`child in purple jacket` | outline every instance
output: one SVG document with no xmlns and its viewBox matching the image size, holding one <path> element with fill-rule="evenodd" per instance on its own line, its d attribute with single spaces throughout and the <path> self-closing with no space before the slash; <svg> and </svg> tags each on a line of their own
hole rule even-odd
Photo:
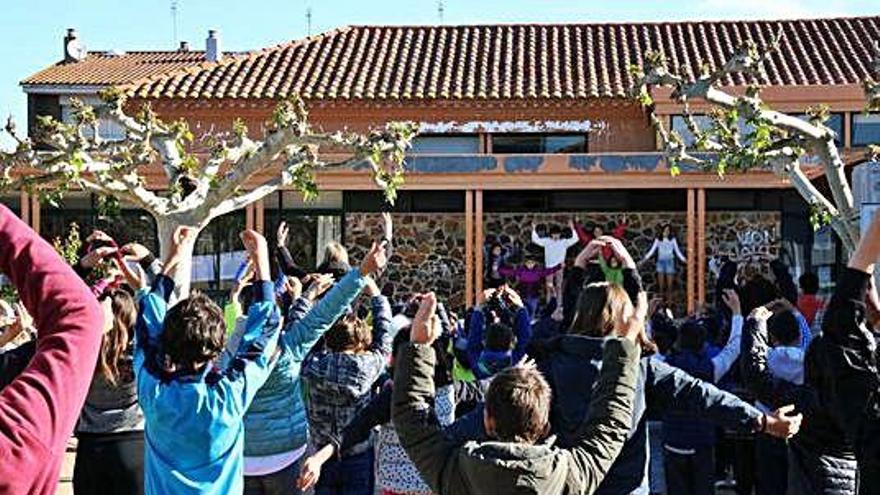
<svg viewBox="0 0 880 495">
<path fill-rule="evenodd" d="M 538 267 L 537 261 L 533 258 L 526 258 L 522 266 L 515 268 L 507 266 L 503 266 L 499 267 L 498 271 L 502 276 L 514 279 L 517 283 L 518 292 L 523 299 L 529 314 L 530 319 L 534 319 L 536 314 L 540 298 L 540 292 L 542 284 L 545 278 L 557 272 L 562 268 L 562 264 L 547 268 Z"/>
</svg>

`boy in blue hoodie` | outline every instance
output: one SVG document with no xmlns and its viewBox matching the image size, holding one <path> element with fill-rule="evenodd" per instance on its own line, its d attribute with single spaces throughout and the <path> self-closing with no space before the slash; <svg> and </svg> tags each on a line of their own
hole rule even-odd
<svg viewBox="0 0 880 495">
<path fill-rule="evenodd" d="M 271 358 L 276 349 L 280 319 L 270 279 L 269 257 L 265 239 L 250 229 L 241 234 L 244 245 L 255 265 L 255 295 L 247 316 L 246 329 L 234 357 L 228 367 L 220 368 L 213 363 L 224 349 L 226 327 L 221 309 L 204 295 L 195 293 L 168 309 L 168 301 L 175 284 L 169 276 L 189 250 L 196 237 L 196 230 L 182 227 L 175 233 L 172 248 L 162 272 L 156 279 L 151 291 L 143 297 L 136 327 L 135 368 L 139 399 L 145 419 L 145 493 L 150 494 L 226 494 L 243 493 L 243 416 L 258 390 L 269 376 Z"/>
</svg>

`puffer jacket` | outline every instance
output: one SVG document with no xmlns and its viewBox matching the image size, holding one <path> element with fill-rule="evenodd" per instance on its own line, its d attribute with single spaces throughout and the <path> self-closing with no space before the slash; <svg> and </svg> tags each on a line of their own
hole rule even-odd
<svg viewBox="0 0 880 495">
<path fill-rule="evenodd" d="M 570 449 L 556 447 L 551 440 L 541 444 L 496 441 L 459 443 L 443 431 L 429 405 L 434 395 L 432 373 L 435 358 L 434 351 L 430 346 L 409 344 L 403 348 L 396 368 L 392 407 L 392 418 L 402 445 L 428 485 L 439 495 L 461 495 L 475 493 L 490 495 L 525 494 L 545 495 L 594 493 L 620 451 L 631 423 L 639 353 L 638 346 L 628 341 L 614 340 L 605 347 L 601 376 L 589 407 L 590 415 L 581 437 Z"/>
<path fill-rule="evenodd" d="M 717 425 L 745 432 L 752 431 L 762 413 L 753 406 L 711 384 L 692 377 L 683 371 L 648 357 L 642 357 L 637 378 L 633 417 L 628 439 L 606 478 L 599 488 L 596 494 L 647 494 L 649 490 L 647 473 L 648 459 L 648 443 L 647 420 L 649 415 L 658 418 L 667 413 L 676 412 L 697 415 Z M 597 379 L 602 369 L 601 357 L 605 346 L 613 340 L 575 335 L 565 335 L 546 346 L 547 355 L 538 360 L 538 364 L 554 391 L 551 412 L 551 424 L 562 448 L 572 445 L 580 435 L 582 425 L 587 416 L 587 405 L 592 397 Z"/>
<path fill-rule="evenodd" d="M 265 383 L 257 393 L 245 416 L 245 457 L 260 457 L 280 454 L 292 451 L 306 445 L 308 438 L 308 426 L 300 379 L 301 366 L 308 352 L 320 338 L 348 308 L 364 286 L 364 279 L 356 268 L 343 277 L 313 308 L 307 298 L 301 297 L 292 305 L 279 340 L 279 350 L 274 367 Z M 241 327 L 230 338 L 227 350 L 235 349 L 241 337 Z"/>
<path fill-rule="evenodd" d="M 854 493 L 856 488 L 856 462 L 852 445 L 833 419 L 827 407 L 822 405 L 821 394 L 817 394 L 817 389 L 827 382 L 829 375 L 823 364 L 827 346 L 822 335 L 813 339 L 807 351 L 804 362 L 804 384 L 800 385 L 779 378 L 771 372 L 767 363 L 768 343 L 766 323 L 749 318 L 745 324 L 742 340 L 740 366 L 744 383 L 760 402 L 772 409 L 789 404 L 795 405 L 796 411 L 805 415 L 800 431 L 789 443 L 789 493 L 804 494 L 841 495 Z"/>
<path fill-rule="evenodd" d="M 332 352 L 326 348 L 312 354 L 307 361 L 302 374 L 308 388 L 308 416 L 310 432 L 314 445 L 323 446 L 340 437 L 343 430 L 370 401 L 374 385 L 386 369 L 391 351 L 392 342 L 395 334 L 390 305 L 386 296 L 375 296 L 371 301 L 374 331 L 372 347 L 366 352 L 358 353 Z M 343 456 L 357 455 L 367 451 L 370 447 L 369 442 L 362 442 L 343 452 Z"/>
</svg>

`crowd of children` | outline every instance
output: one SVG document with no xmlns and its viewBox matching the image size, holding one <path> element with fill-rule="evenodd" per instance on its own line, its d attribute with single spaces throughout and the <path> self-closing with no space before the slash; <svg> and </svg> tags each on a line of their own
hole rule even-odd
<svg viewBox="0 0 880 495">
<path fill-rule="evenodd" d="M 54 493 L 65 445 L 72 433 L 78 438 L 74 493 L 337 494 L 709 494 L 725 477 L 716 466 L 732 450 L 737 493 L 877 493 L 880 489 L 880 379 L 873 328 L 880 323 L 880 306 L 870 275 L 880 254 L 880 217 L 874 220 L 827 305 L 818 295 L 818 282 L 810 274 L 800 277 L 800 292 L 784 266 L 767 267 L 766 273 L 730 261 L 719 269 L 717 304 L 686 316 L 673 314 L 674 300 L 647 297 L 635 259 L 626 248 L 625 219 L 609 234 L 571 222 L 570 232 L 533 230 L 533 242 L 544 249 L 544 266 L 533 257 L 521 257 L 514 267 L 502 248 L 491 251 L 486 285 L 475 306 L 456 316 L 434 293 L 391 294 L 381 281 L 394 242 L 389 215 L 378 241 L 356 266 L 340 244 L 329 246 L 323 264 L 311 271 L 295 265 L 286 245 L 286 225 L 279 226 L 274 262 L 265 238 L 250 229 L 240 234 L 247 257 L 224 310 L 202 293 L 180 294 L 181 267 L 197 231 L 179 228 L 163 261 L 138 244 L 119 246 L 101 231 L 92 234 L 78 263 L 71 267 L 14 215 L 0 205 L 0 270 L 17 290 L 20 303 L 0 309 L 0 494 Z M 657 273 L 674 274 L 676 258 L 685 260 L 670 229 L 664 227 L 645 259 L 658 255 Z M 581 241 L 573 261 L 567 255 Z"/>
</svg>

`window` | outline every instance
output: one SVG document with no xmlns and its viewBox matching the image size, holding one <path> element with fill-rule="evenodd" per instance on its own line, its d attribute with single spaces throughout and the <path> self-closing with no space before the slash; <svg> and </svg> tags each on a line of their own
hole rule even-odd
<svg viewBox="0 0 880 495">
<path fill-rule="evenodd" d="M 0 204 L 2 204 L 11 210 L 15 214 L 20 217 L 21 195 L 17 193 L 11 193 L 9 194 L 0 194 Z"/>
<path fill-rule="evenodd" d="M 492 153 L 503 154 L 550 154 L 587 153 L 586 135 L 576 134 L 500 134 L 492 136 Z"/>
<path fill-rule="evenodd" d="M 852 119 L 852 147 L 866 146 L 870 144 L 876 144 L 880 143 L 880 114 L 853 114 Z"/>
<path fill-rule="evenodd" d="M 239 266 L 247 257 L 239 236 L 246 226 L 245 209 L 240 209 L 214 219 L 200 233 L 195 243 L 192 261 L 192 287 L 201 290 L 216 300 L 226 300 L 226 292 L 231 286 Z"/>
<path fill-rule="evenodd" d="M 311 270 L 318 266 L 323 260 L 324 248 L 328 242 L 341 240 L 341 214 L 343 197 L 341 191 L 322 191 L 315 201 L 307 203 L 302 201 L 301 195 L 294 191 L 280 191 L 264 199 L 264 229 L 270 245 L 275 245 L 278 224 L 283 220 L 289 225 L 289 234 L 287 247 L 298 266 Z"/>
<path fill-rule="evenodd" d="M 415 138 L 412 146 L 411 153 L 418 154 L 476 154 L 480 152 L 480 141 L 479 136 L 473 135 L 420 135 Z"/>
<path fill-rule="evenodd" d="M 107 141 L 118 141 L 125 139 L 125 132 L 123 127 L 113 119 L 101 116 L 98 120 L 98 129 L 99 137 Z M 74 123 L 73 118 L 72 107 L 64 104 L 61 108 L 62 122 L 66 124 L 70 124 Z M 90 127 L 83 130 L 86 137 L 92 137 L 93 131 Z"/>
<path fill-rule="evenodd" d="M 671 128 L 675 132 L 680 136 L 686 146 L 691 146 L 694 144 L 695 138 L 688 127 L 684 118 L 682 115 L 673 115 Z M 698 128 L 704 131 L 709 129 L 712 124 L 711 118 L 705 115 L 694 115 L 693 118 L 696 123 Z"/>
<path fill-rule="evenodd" d="M 824 124 L 835 132 L 835 143 L 839 146 L 843 145 L 843 113 L 832 113 Z M 797 117 L 803 120 L 809 120 L 810 116 L 806 114 L 798 114 Z"/>
</svg>

